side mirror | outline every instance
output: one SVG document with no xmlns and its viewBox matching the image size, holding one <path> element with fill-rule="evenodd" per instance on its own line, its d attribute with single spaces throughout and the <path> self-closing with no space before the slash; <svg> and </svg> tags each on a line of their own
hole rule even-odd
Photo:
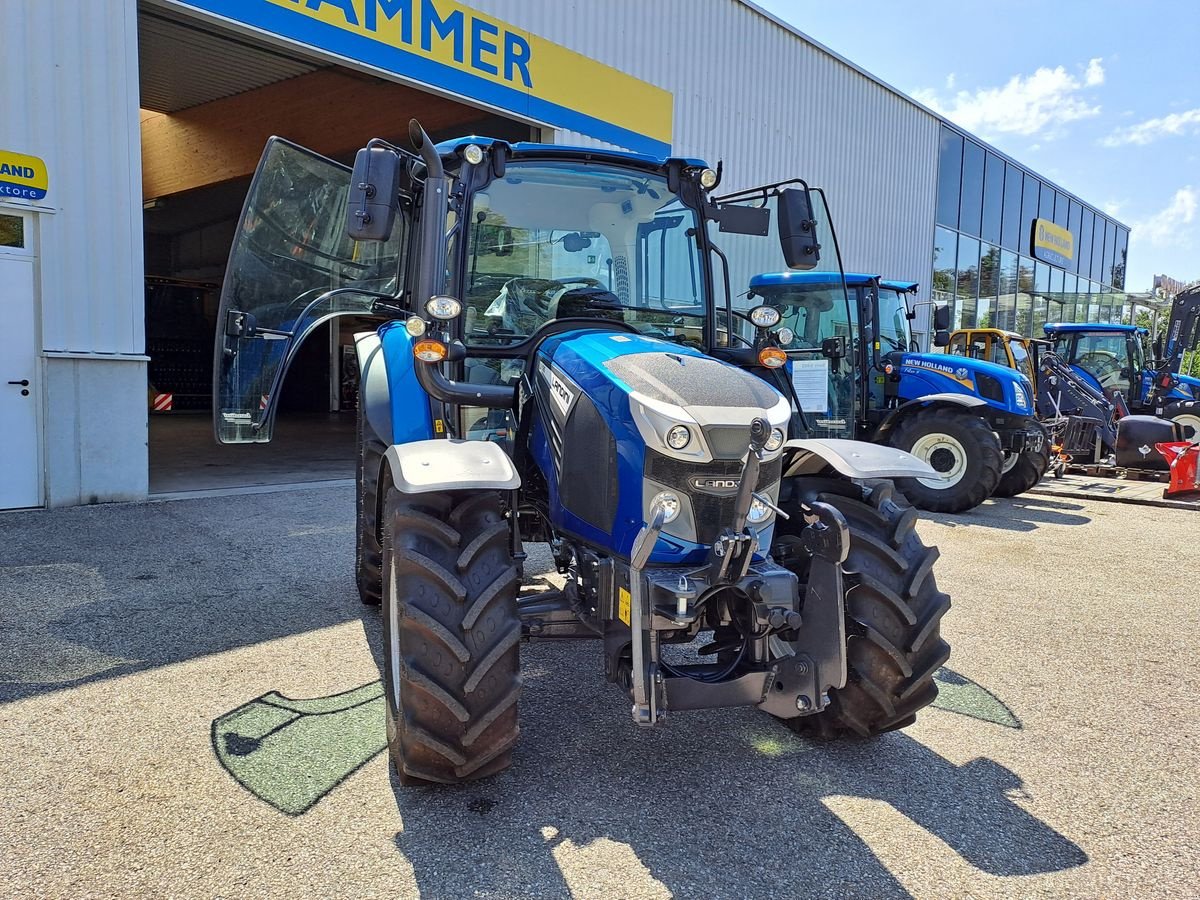
<svg viewBox="0 0 1200 900">
<path fill-rule="evenodd" d="M 399 206 L 398 196 L 401 170 L 401 158 L 396 152 L 385 147 L 371 146 L 358 151 L 351 177 L 348 197 L 346 231 L 351 239 L 357 241 L 387 241 L 391 236 Z"/>
<path fill-rule="evenodd" d="M 943 304 L 934 306 L 933 323 L 935 331 L 941 332 L 949 330 L 950 322 L 950 311 L 948 305 Z"/>
<path fill-rule="evenodd" d="M 949 345 L 950 341 L 950 332 L 945 328 L 940 328 L 935 333 L 933 343 L 934 347 L 945 347 Z M 945 310 L 947 307 L 940 307 L 941 310 Z M 936 320 L 936 312 L 935 314 L 935 322 Z"/>
<path fill-rule="evenodd" d="M 779 240 L 786 263 L 790 269 L 813 270 L 820 262 L 820 245 L 817 238 L 811 198 L 807 190 L 789 188 L 780 192 L 778 206 Z"/>
</svg>

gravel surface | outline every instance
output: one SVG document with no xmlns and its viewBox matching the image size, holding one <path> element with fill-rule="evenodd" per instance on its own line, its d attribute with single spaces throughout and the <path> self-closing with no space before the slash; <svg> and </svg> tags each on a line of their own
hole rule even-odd
<svg viewBox="0 0 1200 900">
<path fill-rule="evenodd" d="M 970 515 L 928 517 L 919 530 L 941 549 L 938 581 L 955 599 L 944 628 L 954 647 L 939 703 L 909 729 L 868 742 L 818 745 L 751 711 L 676 714 L 659 730 L 637 730 L 625 699 L 602 679 L 599 647 L 591 643 L 533 644 L 523 650 L 522 737 L 512 770 L 488 781 L 453 789 L 403 788 L 389 775 L 378 708 L 379 615 L 360 605 L 352 582 L 353 494 L 347 487 L 0 515 L 0 896 L 345 896 L 430 897 L 1155 896 L 1195 895 L 1198 882 L 1200 759 L 1200 622 L 1193 606 L 1196 566 L 1162 562 L 1192 552 L 1195 513 L 1036 496 L 988 503 Z M 530 572 L 548 566 L 545 553 L 534 555 Z"/>
</svg>

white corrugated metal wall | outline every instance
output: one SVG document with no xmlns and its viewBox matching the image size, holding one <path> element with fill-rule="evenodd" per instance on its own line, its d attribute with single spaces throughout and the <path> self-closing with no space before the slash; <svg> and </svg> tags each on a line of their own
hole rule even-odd
<svg viewBox="0 0 1200 900">
<path fill-rule="evenodd" d="M 141 497 L 146 494 L 146 378 L 143 324 L 141 169 L 137 110 L 138 80 L 135 0 L 37 0 L 0 0 L 0 148 L 41 157 L 49 168 L 49 193 L 43 202 L 21 204 L 37 210 L 35 230 L 39 241 L 39 329 L 43 362 L 38 387 L 43 406 L 44 497 L 52 505 Z"/>
<path fill-rule="evenodd" d="M 921 282 L 927 297 L 934 224 L 938 122 L 932 115 L 738 0 L 491 0 L 471 0 L 470 5 L 672 92 L 675 100 L 674 152 L 726 163 L 725 190 L 799 175 L 827 189 L 847 268 Z M 558 133 L 560 142 L 576 142 L 581 136 Z"/>
</svg>

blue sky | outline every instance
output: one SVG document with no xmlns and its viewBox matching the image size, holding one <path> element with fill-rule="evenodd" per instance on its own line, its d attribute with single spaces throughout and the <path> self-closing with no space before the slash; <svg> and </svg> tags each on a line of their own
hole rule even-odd
<svg viewBox="0 0 1200 900">
<path fill-rule="evenodd" d="M 1149 290 L 1155 272 L 1186 281 L 1200 279 L 1200 6 L 1192 0 L 1147 0 L 1143 2 L 1088 0 L 981 2 L 974 0 L 915 0 L 909 3 L 859 0 L 820 4 L 798 0 L 755 0 L 761 6 L 898 89 L 908 93 L 1089 203 L 1101 207 L 1131 227 L 1127 290 Z"/>
</svg>

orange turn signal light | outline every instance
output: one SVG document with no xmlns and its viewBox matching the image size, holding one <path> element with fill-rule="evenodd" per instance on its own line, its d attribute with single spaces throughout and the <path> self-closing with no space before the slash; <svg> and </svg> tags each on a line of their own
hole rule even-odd
<svg viewBox="0 0 1200 900">
<path fill-rule="evenodd" d="M 440 341 L 429 339 L 416 341 L 413 346 L 414 356 L 419 360 L 429 363 L 435 363 L 444 360 L 447 354 L 447 347 Z"/>
<path fill-rule="evenodd" d="M 767 347 L 759 351 L 758 360 L 760 364 L 768 368 L 778 368 L 784 365 L 787 360 L 787 353 L 778 347 Z"/>
</svg>

